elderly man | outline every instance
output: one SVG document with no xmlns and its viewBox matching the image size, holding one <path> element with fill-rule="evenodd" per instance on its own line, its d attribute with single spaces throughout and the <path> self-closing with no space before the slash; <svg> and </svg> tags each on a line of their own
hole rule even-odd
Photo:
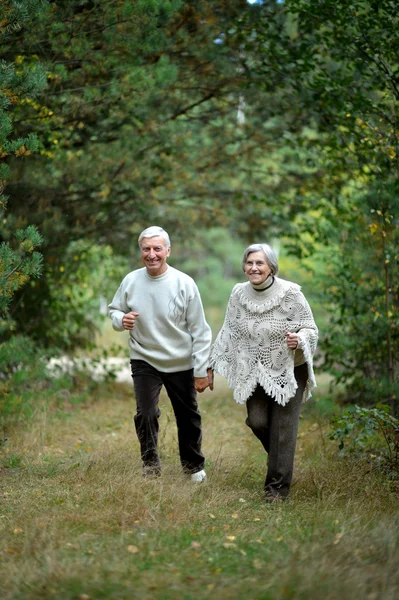
<svg viewBox="0 0 399 600">
<path fill-rule="evenodd" d="M 142 231 L 138 240 L 144 267 L 131 272 L 124 278 L 109 307 L 113 328 L 117 331 L 129 330 L 129 339 L 131 366 L 137 409 L 134 421 L 141 448 L 144 475 L 160 475 L 161 467 L 157 447 L 160 411 L 158 405 L 161 388 L 164 384 L 176 417 L 180 458 L 184 471 L 190 474 L 193 482 L 205 482 L 204 459 L 201 449 L 202 436 L 201 421 L 195 392 L 203 392 L 208 386 L 213 389 L 211 371 L 207 369 L 211 342 L 211 330 L 206 321 L 198 288 L 192 278 L 167 264 L 171 249 L 169 235 L 161 227 L 153 226 Z"/>
</svg>

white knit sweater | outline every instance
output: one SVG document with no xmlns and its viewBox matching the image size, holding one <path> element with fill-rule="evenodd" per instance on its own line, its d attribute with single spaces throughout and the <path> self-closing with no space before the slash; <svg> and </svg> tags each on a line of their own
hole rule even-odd
<svg viewBox="0 0 399 600">
<path fill-rule="evenodd" d="M 145 268 L 134 270 L 124 278 L 109 307 L 109 312 L 115 331 L 123 331 L 122 319 L 125 314 L 131 311 L 139 313 L 134 329 L 129 332 L 130 359 L 144 360 L 161 372 L 176 372 L 194 369 L 194 377 L 206 377 L 212 336 L 210 328 L 206 321 L 198 288 L 193 279 L 186 274 L 168 265 L 167 271 L 159 276 L 149 276 Z"/>
<path fill-rule="evenodd" d="M 258 384 L 283 407 L 295 394 L 297 384 L 294 375 L 294 367 L 306 362 L 308 366 L 308 379 L 304 394 L 304 401 L 310 397 L 312 388 L 316 386 L 313 368 L 313 356 L 317 346 L 318 332 L 309 304 L 297 284 L 276 277 L 273 285 L 265 291 L 256 291 L 249 282 L 238 284 L 233 288 L 229 301 L 223 326 L 216 339 L 211 351 L 210 366 L 218 373 L 227 378 L 229 386 L 234 389 L 234 397 L 238 403 L 245 403 Z M 298 333 L 298 348 L 294 351 L 288 348 L 285 336 L 287 332 Z"/>
</svg>

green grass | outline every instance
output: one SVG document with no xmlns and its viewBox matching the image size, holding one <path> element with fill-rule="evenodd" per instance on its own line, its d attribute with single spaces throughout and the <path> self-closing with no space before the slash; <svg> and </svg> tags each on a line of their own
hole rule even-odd
<svg viewBox="0 0 399 600">
<path fill-rule="evenodd" d="M 289 501 L 281 505 L 265 505 L 261 500 L 266 460 L 259 443 L 244 424 L 245 408 L 234 403 L 222 380 L 217 380 L 216 390 L 199 396 L 204 428 L 203 448 L 207 459 L 208 484 L 193 486 L 181 472 L 177 455 L 176 429 L 168 400 L 162 395 L 161 440 L 163 474 L 158 480 L 143 480 L 133 423 L 134 403 L 130 386 L 103 385 L 83 403 L 74 403 L 71 397 L 42 404 L 39 396 L 31 420 L 14 425 L 7 433 L 8 439 L 1 447 L 1 478 L 0 559 L 2 599 L 110 599 L 114 600 L 227 599 L 376 599 L 393 600 L 399 596 L 398 493 L 365 459 L 355 462 L 338 458 L 335 444 L 325 438 L 326 425 L 318 398 L 303 411 L 297 451 L 294 481 Z M 79 389 L 76 397 L 85 396 Z"/>
</svg>

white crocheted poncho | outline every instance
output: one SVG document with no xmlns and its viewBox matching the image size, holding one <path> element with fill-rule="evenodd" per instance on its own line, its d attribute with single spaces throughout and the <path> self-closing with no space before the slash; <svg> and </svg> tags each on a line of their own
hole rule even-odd
<svg viewBox="0 0 399 600">
<path fill-rule="evenodd" d="M 283 406 L 295 395 L 297 385 L 294 375 L 294 367 L 307 363 L 308 367 L 308 379 L 303 397 L 305 402 L 311 395 L 311 391 L 316 385 L 313 369 L 313 358 L 318 338 L 318 331 L 308 302 L 297 284 L 276 277 L 273 285 L 265 291 L 256 291 L 249 282 L 237 284 L 233 289 L 228 304 L 224 323 L 212 347 L 210 358 L 210 367 L 227 379 L 229 387 L 234 389 L 234 398 L 239 403 L 245 403 L 259 383 L 267 393 Z M 287 332 L 298 333 L 298 348 L 294 351 L 288 348 L 285 336 Z"/>
</svg>

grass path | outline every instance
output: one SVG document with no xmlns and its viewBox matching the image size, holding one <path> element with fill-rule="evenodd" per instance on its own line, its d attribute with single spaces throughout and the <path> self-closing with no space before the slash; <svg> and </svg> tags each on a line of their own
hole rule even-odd
<svg viewBox="0 0 399 600">
<path fill-rule="evenodd" d="M 10 431 L 1 455 L 0 584 L 3 599 L 78 599 L 82 600 L 257 599 L 342 599 L 393 600 L 399 598 L 399 500 L 386 481 L 371 469 L 369 461 L 351 462 L 337 458 L 335 446 L 323 436 L 323 428 L 313 409 L 305 408 L 299 436 L 294 484 L 290 500 L 283 505 L 264 506 L 261 493 L 265 472 L 265 457 L 258 442 L 244 424 L 244 407 L 236 405 L 220 380 L 215 392 L 199 396 L 204 428 L 203 448 L 207 458 L 208 484 L 193 486 L 181 473 L 177 455 L 176 431 L 169 402 L 163 396 L 160 446 L 164 472 L 159 480 L 143 480 L 132 422 L 133 402 L 130 387 L 116 384 L 95 388 L 85 403 L 79 403 L 76 396 L 64 392 L 45 404 L 38 395 L 34 418 Z"/>
</svg>

